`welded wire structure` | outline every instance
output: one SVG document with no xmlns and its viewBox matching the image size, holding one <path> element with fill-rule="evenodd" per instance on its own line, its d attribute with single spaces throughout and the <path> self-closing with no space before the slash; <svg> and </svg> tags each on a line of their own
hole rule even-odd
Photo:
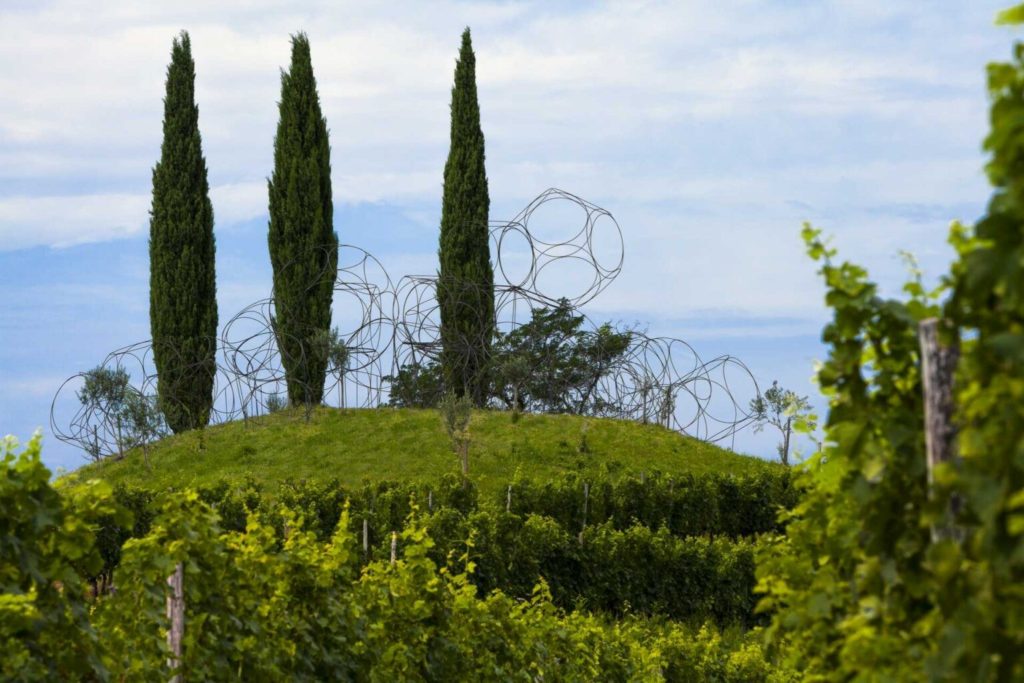
<svg viewBox="0 0 1024 683">
<path fill-rule="evenodd" d="M 752 421 L 748 403 L 759 393 L 755 379 L 740 359 L 726 355 L 705 361 L 683 340 L 595 324 L 581 310 L 612 284 L 623 268 L 624 248 L 621 230 L 611 213 L 567 192 L 549 188 L 510 221 L 491 224 L 496 329 L 482 338 L 449 337 L 446 343 L 464 345 L 462 356 L 490 372 L 491 407 L 533 412 L 566 412 L 654 423 L 712 443 L 727 440 Z M 256 421 L 286 403 L 286 378 L 280 348 L 293 348 L 327 361 L 322 403 L 347 409 L 416 404 L 395 393 L 406 380 L 423 381 L 433 399 L 440 394 L 441 325 L 438 292 L 472 302 L 480 297 L 465 295 L 474 285 L 465 282 L 439 283 L 437 275 L 404 275 L 395 283 L 377 258 L 357 246 L 340 244 L 337 273 L 322 273 L 313 278 L 334 278 L 331 338 L 314 329 L 283 345 L 273 322 L 278 310 L 273 294 L 244 308 L 224 325 L 219 338 L 211 425 L 237 420 Z M 122 455 L 126 450 L 151 443 L 168 433 L 156 404 L 156 376 L 150 340 L 112 351 L 97 368 L 68 378 L 59 389 L 51 406 L 51 428 L 57 439 L 79 446 L 92 459 Z"/>
</svg>

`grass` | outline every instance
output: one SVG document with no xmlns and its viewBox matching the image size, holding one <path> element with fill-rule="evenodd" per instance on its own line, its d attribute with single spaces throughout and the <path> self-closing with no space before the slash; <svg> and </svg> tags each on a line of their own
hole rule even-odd
<svg viewBox="0 0 1024 683">
<path fill-rule="evenodd" d="M 152 488 L 196 486 L 222 481 L 243 482 L 247 477 L 268 485 L 290 479 L 323 481 L 335 478 L 346 484 L 359 484 L 363 479 L 415 481 L 435 480 L 445 473 L 460 471 L 438 411 L 387 408 L 351 410 L 318 408 L 307 422 L 301 410 L 287 410 L 248 423 L 235 422 L 168 437 L 148 449 L 148 467 L 139 449 L 119 461 L 109 460 L 81 468 L 66 476 L 71 482 L 92 478 Z M 500 490 L 518 471 L 532 479 L 551 478 L 569 471 L 595 471 L 604 465 L 624 472 L 659 471 L 669 474 L 715 472 L 744 474 L 779 465 L 734 453 L 657 426 L 619 420 L 587 418 L 568 415 L 524 415 L 514 424 L 508 412 L 476 411 L 470 423 L 470 476 L 484 492 Z"/>
</svg>

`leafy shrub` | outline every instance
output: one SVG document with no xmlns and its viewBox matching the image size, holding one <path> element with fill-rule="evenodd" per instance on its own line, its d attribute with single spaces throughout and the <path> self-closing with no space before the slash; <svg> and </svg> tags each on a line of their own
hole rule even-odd
<svg viewBox="0 0 1024 683">
<path fill-rule="evenodd" d="M 109 485 L 91 481 L 63 496 L 49 485 L 50 473 L 40 460 L 40 439 L 36 435 L 20 454 L 14 454 L 18 444 L 10 437 L 0 442 L 0 641 L 0 677 L 4 680 L 76 680 L 93 674 L 106 675 L 101 659 L 102 639 L 90 623 L 86 599 L 88 587 L 86 579 L 99 573 L 105 561 L 96 545 L 92 526 L 104 517 L 121 526 L 130 526 L 130 518 L 111 501 Z"/>
<path fill-rule="evenodd" d="M 445 393 L 440 363 L 415 364 L 405 364 L 398 369 L 397 375 L 384 377 L 390 388 L 388 405 L 395 407 L 422 408 L 432 408 L 437 406 Z"/>
</svg>

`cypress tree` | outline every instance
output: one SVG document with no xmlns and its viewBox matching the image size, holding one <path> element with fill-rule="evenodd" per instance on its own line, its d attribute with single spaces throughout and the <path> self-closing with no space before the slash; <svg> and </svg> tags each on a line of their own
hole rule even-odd
<svg viewBox="0 0 1024 683">
<path fill-rule="evenodd" d="M 216 369 L 216 338 L 218 321 L 215 268 L 215 242 L 206 163 L 202 153 L 194 91 L 195 71 L 188 34 L 183 32 L 173 42 L 170 64 L 167 71 L 161 156 L 153 171 L 153 187 L 150 229 L 150 314 L 153 354 L 158 376 L 158 401 L 168 425 L 174 432 L 203 427 L 208 423 L 213 400 L 213 386 Z"/>
<path fill-rule="evenodd" d="M 292 53 L 289 71 L 282 73 L 278 124 L 274 146 L 274 171 L 268 183 L 270 216 L 268 242 L 273 271 L 275 310 L 274 329 L 286 376 L 288 398 L 292 405 L 321 403 L 327 364 L 321 341 L 330 331 L 331 309 L 338 254 L 338 239 L 333 227 L 333 211 L 330 172 L 330 152 L 327 124 L 322 114 L 311 62 L 309 41 L 303 33 L 292 36 Z"/>
<path fill-rule="evenodd" d="M 476 405 L 482 405 L 488 396 L 486 370 L 494 328 L 494 289 L 489 247 L 489 198 L 485 164 L 485 153 L 475 79 L 475 56 L 472 49 L 470 31 L 467 27 L 462 35 L 460 54 L 456 64 L 451 103 L 450 151 L 445 165 L 439 255 L 440 268 L 437 287 L 441 321 L 441 362 L 445 386 L 459 395 L 469 395 Z"/>
</svg>

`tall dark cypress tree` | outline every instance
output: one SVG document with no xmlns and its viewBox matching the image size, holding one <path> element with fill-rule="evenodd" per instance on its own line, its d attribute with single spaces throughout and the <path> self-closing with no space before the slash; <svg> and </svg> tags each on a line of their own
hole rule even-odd
<svg viewBox="0 0 1024 683">
<path fill-rule="evenodd" d="M 330 174 L 330 152 L 327 124 L 322 114 L 311 62 L 309 41 L 303 33 L 292 36 L 291 68 L 281 76 L 281 99 L 279 103 L 279 122 L 275 139 L 273 175 L 269 181 L 269 249 L 273 270 L 275 306 L 274 329 L 286 376 L 287 391 L 290 404 L 318 404 L 322 399 L 327 362 L 321 341 L 330 329 L 331 309 L 338 254 L 338 239 L 333 227 L 333 210 Z"/>
<path fill-rule="evenodd" d="M 451 106 L 450 152 L 445 166 L 439 254 L 438 300 L 440 308 L 442 353 L 441 362 L 445 386 L 459 395 L 468 394 L 477 405 L 483 405 L 487 396 L 486 368 L 495 324 L 493 270 L 490 258 L 488 217 L 489 198 L 485 164 L 485 151 L 475 79 L 475 56 L 472 49 L 470 31 L 467 27 L 462 35 L 460 54 L 456 64 Z"/>
<path fill-rule="evenodd" d="M 218 321 L 215 268 L 215 242 L 206 163 L 202 153 L 194 91 L 195 71 L 188 34 L 183 32 L 173 42 L 171 60 L 167 73 L 161 156 L 153 171 L 153 189 L 150 228 L 150 314 L 154 361 L 157 369 L 159 405 L 169 426 L 174 432 L 203 427 L 208 423 L 213 399 L 213 384 L 216 371 L 216 340 Z"/>
</svg>

